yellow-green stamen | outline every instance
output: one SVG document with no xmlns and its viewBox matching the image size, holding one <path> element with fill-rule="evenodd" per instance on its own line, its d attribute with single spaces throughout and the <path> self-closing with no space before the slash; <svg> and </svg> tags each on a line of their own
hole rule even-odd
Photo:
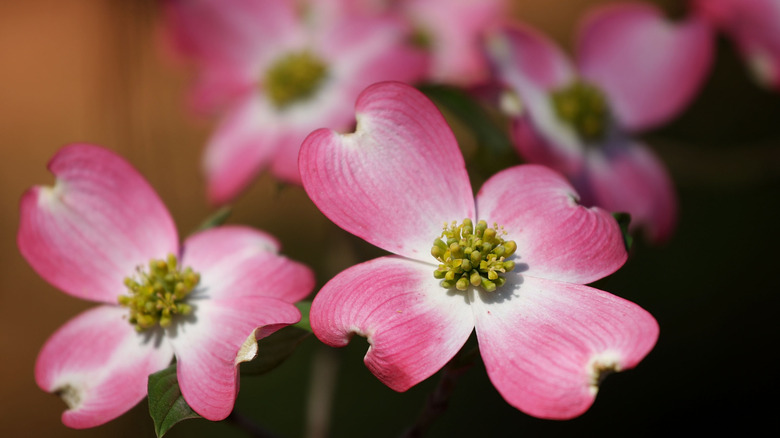
<svg viewBox="0 0 780 438">
<path fill-rule="evenodd" d="M 450 225 L 445 224 L 444 229 L 440 237 L 435 239 L 430 254 L 440 262 L 439 266 L 434 272 L 434 277 L 441 280 L 441 286 L 448 289 L 454 287 L 460 290 L 465 290 L 470 286 L 481 287 L 490 293 L 505 283 L 505 278 L 499 275 L 514 270 L 515 262 L 506 259 L 515 253 L 517 246 L 513 240 L 503 240 L 505 233 L 502 228 L 495 224 L 491 229 L 484 220 L 479 221 L 475 228 L 470 219 L 466 218 L 459 226 L 454 220 Z"/>
<path fill-rule="evenodd" d="M 191 306 L 183 302 L 185 298 L 198 284 L 201 276 L 188 267 L 183 270 L 179 270 L 176 256 L 170 254 L 166 260 L 152 260 L 149 264 L 148 273 L 139 269 L 137 280 L 130 277 L 125 278 L 124 282 L 128 289 L 129 294 L 119 296 L 119 304 L 130 309 L 129 322 L 134 325 L 138 332 L 159 325 L 164 328 L 171 324 L 173 316 L 190 314 L 192 310 Z"/>
<path fill-rule="evenodd" d="M 606 98 L 602 91 L 592 84 L 579 80 L 553 91 L 551 96 L 554 109 L 559 119 L 568 124 L 575 130 L 580 137 L 586 141 L 597 141 L 603 139 L 607 131 L 609 120 L 609 109 Z"/>
<path fill-rule="evenodd" d="M 263 84 L 265 90 L 272 101 L 279 108 L 283 108 L 294 102 L 310 97 L 317 89 L 325 78 L 327 73 L 326 63 L 308 51 L 290 53 L 276 61 L 266 73 Z"/>
</svg>

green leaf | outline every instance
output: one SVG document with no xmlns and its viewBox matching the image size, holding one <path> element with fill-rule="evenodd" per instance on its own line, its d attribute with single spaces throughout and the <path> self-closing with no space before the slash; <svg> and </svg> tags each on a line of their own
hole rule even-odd
<svg viewBox="0 0 780 438">
<path fill-rule="evenodd" d="M 294 326 L 288 326 L 281 329 L 269 336 L 258 341 L 258 350 L 257 357 L 249 362 L 242 363 L 240 366 L 241 374 L 246 375 L 256 375 L 266 373 L 277 367 L 293 354 L 298 345 L 311 335 L 311 332 L 299 328 Z"/>
<path fill-rule="evenodd" d="M 449 86 L 435 85 L 424 85 L 419 88 L 424 94 L 444 107 L 472 130 L 480 146 L 486 149 L 486 155 L 495 161 L 495 157 L 500 157 L 504 160 L 515 159 L 514 147 L 504 127 L 499 126 L 494 115 L 490 114 L 486 108 L 461 89 Z"/>
<path fill-rule="evenodd" d="M 202 417 L 193 411 L 182 396 L 178 383 L 176 371 L 176 365 L 175 363 L 165 369 L 150 375 L 148 382 L 148 388 L 149 410 L 154 423 L 155 430 L 157 437 L 161 437 L 177 423 L 184 420 Z"/>
<path fill-rule="evenodd" d="M 294 304 L 296 305 L 302 316 L 300 321 L 294 325 L 294 326 L 312 333 L 312 329 L 310 323 L 310 311 L 312 303 L 311 301 L 301 301 Z"/>
<path fill-rule="evenodd" d="M 205 220 L 201 224 L 196 231 L 201 231 L 219 226 L 225 223 L 228 218 L 232 212 L 232 206 L 224 206 L 215 212 Z"/>
<path fill-rule="evenodd" d="M 621 212 L 617 212 L 612 214 L 618 223 L 620 227 L 623 237 L 624 244 L 627 251 L 631 251 L 630 250 L 633 243 L 633 237 L 629 232 L 629 226 L 631 221 L 631 217 L 629 213 Z"/>
</svg>

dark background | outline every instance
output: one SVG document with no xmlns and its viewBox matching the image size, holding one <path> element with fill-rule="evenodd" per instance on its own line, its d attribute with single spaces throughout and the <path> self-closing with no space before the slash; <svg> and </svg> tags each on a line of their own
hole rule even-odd
<svg viewBox="0 0 780 438">
<path fill-rule="evenodd" d="M 780 390 L 776 349 L 780 347 L 777 227 L 780 221 L 780 93 L 763 90 L 752 82 L 729 41 L 720 38 L 714 71 L 696 101 L 674 122 L 645 136 L 647 141 L 669 166 L 679 193 L 681 212 L 677 235 L 664 247 L 650 247 L 639 240 L 626 267 L 597 286 L 640 304 L 656 317 L 662 329 L 657 346 L 636 369 L 607 378 L 593 407 L 579 419 L 560 422 L 533 419 L 506 404 L 491 385 L 481 364 L 473 367 L 458 381 L 447 412 L 433 426 L 430 436 L 492 436 L 651 435 L 712 432 L 750 434 L 778 429 L 775 418 Z M 39 278 L 19 255 L 15 245 L 19 196 L 31 185 L 54 182 L 44 166 L 55 151 L 66 143 L 83 141 L 101 144 L 120 152 L 150 180 L 170 209 L 184 237 L 210 213 L 199 169 L 200 152 L 212 125 L 187 113 L 184 103 L 190 72 L 169 60 L 161 48 L 155 1 L 84 0 L 78 1 L 32 0 L 0 3 L 0 268 L 0 436 L 154 436 L 145 401 L 122 418 L 88 431 L 66 429 L 59 420 L 64 403 L 36 387 L 32 373 L 37 352 L 51 332 L 90 304 L 60 293 Z M 380 384 L 361 363 L 367 343 L 357 338 L 345 349 L 331 350 L 310 337 L 289 361 L 265 376 L 243 378 L 236 411 L 282 437 L 305 436 L 310 383 L 322 394 L 335 375 L 335 397 L 331 403 L 314 403 L 319 410 L 333 409 L 329 427 L 314 427 L 311 436 L 328 429 L 331 436 L 396 436 L 413 421 L 440 376 L 435 376 L 402 395 Z M 319 285 L 366 253 L 377 254 L 359 243 L 345 245 L 339 260 L 319 260 L 307 245 L 354 241 L 320 215 L 299 187 L 282 187 L 264 174 L 237 203 L 229 222 L 251 224 L 279 236 L 286 254 L 316 267 Z M 603 1 L 561 0 L 524 0 L 513 2 L 513 13 L 570 48 L 577 20 L 588 7 Z M 243 435 L 234 424 L 192 420 L 175 427 L 169 436 Z M 658 2 L 672 15 L 682 12 L 679 1 Z"/>
</svg>

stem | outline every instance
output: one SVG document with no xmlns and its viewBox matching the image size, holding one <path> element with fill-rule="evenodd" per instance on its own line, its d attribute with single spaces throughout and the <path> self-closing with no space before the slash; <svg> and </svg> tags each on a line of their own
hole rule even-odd
<svg viewBox="0 0 780 438">
<path fill-rule="evenodd" d="M 322 345 L 315 351 L 312 363 L 311 377 L 306 418 L 306 438 L 325 438 L 328 434 L 338 369 L 339 362 L 335 351 L 331 348 Z"/>
<path fill-rule="evenodd" d="M 241 414 L 234 409 L 225 420 L 227 422 L 242 430 L 249 436 L 255 438 L 277 438 L 277 436 L 255 423 L 249 418 L 242 414 Z"/>
<path fill-rule="evenodd" d="M 478 356 L 478 348 L 475 348 L 465 353 L 458 353 L 442 370 L 442 375 L 437 386 L 428 397 L 425 405 L 416 422 L 408 429 L 403 433 L 402 438 L 422 438 L 431 426 L 446 410 L 448 406 L 450 398 L 454 390 L 457 379 L 469 369 L 474 363 L 475 358 Z"/>
</svg>

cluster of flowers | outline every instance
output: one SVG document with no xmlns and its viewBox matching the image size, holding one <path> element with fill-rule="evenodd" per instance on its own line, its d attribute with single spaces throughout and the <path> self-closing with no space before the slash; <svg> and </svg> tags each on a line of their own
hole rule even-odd
<svg viewBox="0 0 780 438">
<path fill-rule="evenodd" d="M 230 202 L 266 167 L 282 181 L 301 185 L 317 207 L 338 226 L 393 254 L 350 267 L 326 283 L 315 296 L 310 315 L 314 335 L 329 346 L 345 346 L 356 333 L 371 343 L 364 363 L 388 387 L 403 392 L 438 371 L 458 353 L 474 330 L 489 378 L 507 402 L 530 415 L 554 419 L 574 418 L 589 408 L 605 374 L 634 367 L 653 348 L 659 332 L 655 319 L 636 304 L 586 285 L 614 273 L 629 257 L 620 227 L 611 212 L 628 212 L 652 241 L 668 240 L 674 229 L 677 208 L 673 186 L 660 160 L 630 134 L 665 124 L 686 107 L 705 80 L 712 60 L 714 24 L 733 36 L 764 83 L 780 87 L 780 44 L 775 27 L 745 25 L 750 20 L 766 23 L 768 8 L 780 9 L 778 1 L 694 0 L 690 15 L 673 24 L 649 3 L 620 4 L 592 11 L 579 30 L 576 68 L 547 37 L 523 24 L 505 22 L 506 6 L 501 0 L 296 1 L 278 0 L 169 0 L 162 2 L 166 32 L 177 55 L 192 62 L 199 73 L 191 101 L 196 109 L 222 118 L 205 150 L 204 163 L 209 199 L 216 204 Z M 147 376 L 168 366 L 175 355 L 181 395 L 197 414 L 211 420 L 224 419 L 232 410 L 238 388 L 237 365 L 257 356 L 257 341 L 302 318 L 294 303 L 310 295 L 316 281 L 310 268 L 279 255 L 279 243 L 266 233 L 243 226 L 222 226 L 199 232 L 180 242 L 173 221 L 153 189 L 125 160 L 100 147 L 76 143 L 60 150 L 48 166 L 58 179 L 54 187 L 33 187 L 22 198 L 18 243 L 21 253 L 45 280 L 70 295 L 103 303 L 71 320 L 47 341 L 38 358 L 35 375 L 41 389 L 59 394 L 69 405 L 62 422 L 74 428 L 94 427 L 122 414 L 146 396 Z M 530 163 L 505 169 L 489 178 L 475 196 L 455 137 L 434 103 L 408 84 L 423 80 L 478 90 L 512 119 L 511 134 L 519 154 Z"/>
</svg>

